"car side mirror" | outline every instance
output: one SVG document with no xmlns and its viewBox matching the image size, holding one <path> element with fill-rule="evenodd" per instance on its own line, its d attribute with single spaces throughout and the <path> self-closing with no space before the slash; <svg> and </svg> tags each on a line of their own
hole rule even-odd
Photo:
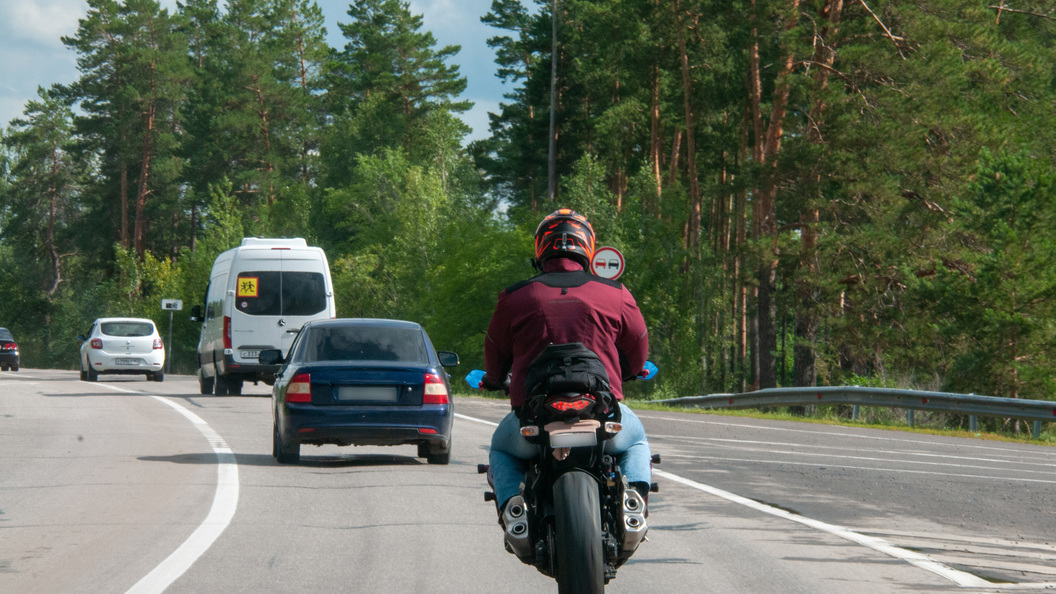
<svg viewBox="0 0 1056 594">
<path fill-rule="evenodd" d="M 437 353 L 440 363 L 444 367 L 453 367 L 459 365 L 459 357 L 455 352 L 447 351 L 438 351 Z"/>
<path fill-rule="evenodd" d="M 87 338 L 87 337 L 83 335 L 78 335 L 77 334 L 76 339 L 82 342 L 88 339 Z"/>
<path fill-rule="evenodd" d="M 202 321 L 202 307 L 199 305 L 195 305 L 191 307 L 191 314 L 190 321 L 195 322 Z"/>
<path fill-rule="evenodd" d="M 277 349 L 266 349 L 259 352 L 258 362 L 263 365 L 269 365 L 280 364 L 284 362 L 281 350 Z"/>
</svg>

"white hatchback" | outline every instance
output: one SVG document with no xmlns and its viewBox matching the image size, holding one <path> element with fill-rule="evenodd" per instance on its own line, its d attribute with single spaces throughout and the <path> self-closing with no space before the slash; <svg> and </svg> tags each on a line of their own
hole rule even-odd
<svg viewBox="0 0 1056 594">
<path fill-rule="evenodd" d="M 141 318 L 103 318 L 95 320 L 87 336 L 77 336 L 83 342 L 80 348 L 80 378 L 84 381 L 97 381 L 100 374 L 145 374 L 148 380 L 161 382 L 164 378 L 165 347 L 153 321 Z"/>
</svg>

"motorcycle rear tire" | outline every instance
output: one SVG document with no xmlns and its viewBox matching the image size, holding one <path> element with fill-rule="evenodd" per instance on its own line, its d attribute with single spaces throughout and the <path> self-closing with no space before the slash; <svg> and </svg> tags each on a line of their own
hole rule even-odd
<svg viewBox="0 0 1056 594">
<path fill-rule="evenodd" d="M 555 510 L 555 550 L 556 568 L 555 577 L 558 583 L 560 594 L 600 594 L 604 592 L 604 560 L 602 542 L 598 483 L 587 473 L 572 470 L 560 476 L 555 482 L 553 488 L 553 498 Z"/>
</svg>

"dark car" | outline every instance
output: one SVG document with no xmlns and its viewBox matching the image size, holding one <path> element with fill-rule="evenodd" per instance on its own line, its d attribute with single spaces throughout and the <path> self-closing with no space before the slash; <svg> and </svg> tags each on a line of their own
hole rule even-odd
<svg viewBox="0 0 1056 594">
<path fill-rule="evenodd" d="M 7 371 L 18 371 L 20 363 L 19 351 L 17 343 L 14 339 L 10 331 L 5 328 L 0 328 L 0 370 Z"/>
<path fill-rule="evenodd" d="M 449 464 L 452 440 L 453 409 L 449 376 L 444 369 L 458 364 L 457 354 L 447 351 L 436 351 L 423 328 L 414 322 L 376 319 L 334 319 L 306 323 L 296 337 L 285 360 L 278 349 L 261 350 L 259 359 L 262 364 L 282 363 L 273 388 L 273 454 L 280 463 L 299 462 L 301 444 L 366 445 L 417 445 L 417 455 L 432 464 Z"/>
</svg>

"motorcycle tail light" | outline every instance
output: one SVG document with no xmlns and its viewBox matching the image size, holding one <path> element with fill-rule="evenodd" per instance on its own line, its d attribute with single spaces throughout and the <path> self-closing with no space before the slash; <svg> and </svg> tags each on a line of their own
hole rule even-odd
<svg viewBox="0 0 1056 594">
<path fill-rule="evenodd" d="M 294 376 L 288 386 L 286 393 L 286 401 L 296 403 L 311 403 L 311 381 L 310 374 L 306 373 L 302 373 Z"/>
<path fill-rule="evenodd" d="M 596 402 L 593 397 L 589 395 L 582 395 L 574 399 L 554 399 L 547 402 L 547 406 L 559 412 L 578 411 L 583 410 Z"/>
</svg>

